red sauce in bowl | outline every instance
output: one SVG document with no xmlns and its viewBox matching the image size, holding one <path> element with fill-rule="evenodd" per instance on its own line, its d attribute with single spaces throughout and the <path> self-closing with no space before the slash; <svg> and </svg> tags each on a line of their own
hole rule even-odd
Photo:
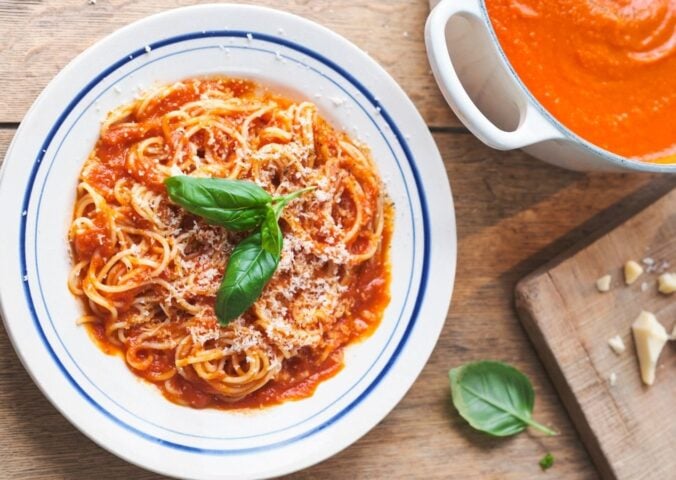
<svg viewBox="0 0 676 480">
<path fill-rule="evenodd" d="M 485 0 L 487 10 L 500 44 L 516 73 L 537 100 L 558 120 L 577 135 L 602 148 L 627 157 L 637 157 L 645 161 L 676 164 L 676 4 L 675 0 Z"/>
</svg>

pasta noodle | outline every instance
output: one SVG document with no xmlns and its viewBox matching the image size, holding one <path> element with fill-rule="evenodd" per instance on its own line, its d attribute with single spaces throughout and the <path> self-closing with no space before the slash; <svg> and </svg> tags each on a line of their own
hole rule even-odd
<svg viewBox="0 0 676 480">
<path fill-rule="evenodd" d="M 82 299 L 87 313 L 79 320 L 106 353 L 119 353 L 133 372 L 158 386 L 170 401 L 194 407 L 256 407 L 309 396 L 320 382 L 341 370 L 343 346 L 371 333 L 377 326 L 389 301 L 389 241 L 392 229 L 393 210 L 367 148 L 332 128 L 309 102 L 295 102 L 264 89 L 250 81 L 217 77 L 191 79 L 167 85 L 108 114 L 95 147 L 83 166 L 70 231 L 73 266 L 67 283 L 72 293 Z M 283 211 L 280 222 L 285 240 L 279 267 L 260 297 L 248 311 L 224 327 L 219 324 L 214 311 L 215 296 L 232 248 L 245 236 L 208 223 L 169 201 L 163 182 L 167 177 L 180 174 L 201 177 L 248 179 L 277 196 L 311 185 L 318 188 L 291 202 Z"/>
</svg>

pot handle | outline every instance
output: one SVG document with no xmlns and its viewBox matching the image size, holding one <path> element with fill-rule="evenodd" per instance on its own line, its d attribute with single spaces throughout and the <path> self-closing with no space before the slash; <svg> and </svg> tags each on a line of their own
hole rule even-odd
<svg viewBox="0 0 676 480">
<path fill-rule="evenodd" d="M 521 102 L 519 126 L 513 131 L 508 132 L 499 128 L 488 119 L 473 102 L 461 82 L 451 60 L 445 34 L 446 26 L 452 17 L 460 15 L 473 20 L 472 25 L 482 25 L 486 35 L 490 35 L 487 25 L 484 20 L 480 0 L 444 0 L 433 9 L 427 20 L 425 28 L 425 40 L 429 59 L 435 78 L 444 97 L 458 117 L 469 130 L 483 142 L 490 147 L 501 150 L 509 150 L 523 147 L 546 140 L 562 137 L 561 133 L 528 101 Z"/>
</svg>

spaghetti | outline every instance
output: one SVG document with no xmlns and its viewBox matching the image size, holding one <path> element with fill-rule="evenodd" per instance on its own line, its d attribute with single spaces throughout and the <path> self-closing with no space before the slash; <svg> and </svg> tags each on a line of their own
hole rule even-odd
<svg viewBox="0 0 676 480">
<path fill-rule="evenodd" d="M 70 290 L 84 301 L 86 313 L 80 320 L 105 352 L 121 354 L 133 373 L 157 385 L 170 401 L 198 408 L 211 407 L 224 408 L 257 407 L 310 396 L 320 382 L 341 370 L 343 346 L 371 333 L 378 325 L 389 300 L 389 249 L 393 212 L 368 149 L 331 127 L 309 102 L 298 103 L 267 91 L 250 81 L 217 77 L 191 79 L 168 85 L 108 114 L 95 147 L 83 166 L 69 234 L 74 264 L 68 282 Z M 318 188 L 289 203 L 280 219 L 285 242 L 278 269 L 253 307 L 226 326 L 219 326 L 214 310 L 215 296 L 232 248 L 246 235 L 213 226 L 169 201 L 163 182 L 168 176 L 179 175 L 252 180 L 273 195 L 283 195 L 311 184 Z"/>
</svg>

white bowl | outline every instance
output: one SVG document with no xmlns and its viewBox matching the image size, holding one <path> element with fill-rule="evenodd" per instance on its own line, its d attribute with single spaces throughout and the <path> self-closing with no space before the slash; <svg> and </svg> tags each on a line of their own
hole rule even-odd
<svg viewBox="0 0 676 480">
<path fill-rule="evenodd" d="M 455 273 L 456 239 L 452 198 L 442 161 L 427 127 L 409 99 L 387 73 L 357 47 L 323 27 L 293 15 L 254 6 L 208 5 L 170 11 L 139 21 L 107 37 L 75 59 L 46 88 L 25 117 L 7 153 L 0 184 L 4 244 L 0 252 L 0 299 L 6 327 L 16 351 L 34 380 L 50 400 L 76 427 L 109 451 L 142 467 L 179 478 L 211 479 L 268 477 L 291 472 L 321 461 L 351 444 L 375 425 L 398 403 L 424 366 L 445 321 Z M 395 229 L 392 244 L 392 299 L 380 326 L 370 338 L 346 350 L 344 370 L 321 385 L 311 398 L 250 412 L 189 409 L 168 402 L 155 387 L 138 380 L 117 357 L 103 355 L 76 323 L 82 305 L 67 290 L 67 276 L 70 266 L 67 239 L 79 170 L 98 136 L 100 121 L 107 111 L 132 99 L 142 89 L 187 77 L 212 74 L 248 77 L 272 85 L 290 95 L 314 101 L 331 122 L 369 144 L 396 208 Z"/>
<path fill-rule="evenodd" d="M 501 150 L 522 149 L 543 161 L 569 169 L 583 171 L 611 171 L 676 172 L 676 164 L 657 164 L 638 161 L 615 154 L 594 145 L 575 134 L 550 115 L 530 93 L 511 67 L 494 32 L 483 0 L 431 0 L 432 11 L 426 23 L 425 40 L 432 71 L 445 98 L 457 116 L 470 131 L 488 146 Z"/>
</svg>

